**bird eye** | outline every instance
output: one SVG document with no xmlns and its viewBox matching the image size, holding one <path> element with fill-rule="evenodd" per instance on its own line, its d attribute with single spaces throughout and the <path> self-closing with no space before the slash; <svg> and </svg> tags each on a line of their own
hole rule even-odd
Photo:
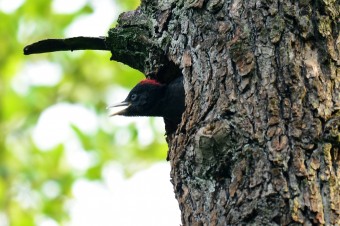
<svg viewBox="0 0 340 226">
<path fill-rule="evenodd" d="M 131 98 L 132 101 L 136 100 L 137 96 L 136 94 L 132 94 L 131 97 Z"/>
</svg>

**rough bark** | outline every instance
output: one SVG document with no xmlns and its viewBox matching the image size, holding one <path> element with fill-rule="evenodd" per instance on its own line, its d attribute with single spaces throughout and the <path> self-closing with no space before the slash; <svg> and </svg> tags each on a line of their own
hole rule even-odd
<svg viewBox="0 0 340 226">
<path fill-rule="evenodd" d="M 175 135 L 169 138 L 169 156 L 172 168 L 171 177 L 182 214 L 182 225 L 233 225 L 237 224 L 272 225 L 315 225 L 319 224 L 330 225 L 340 224 L 340 113 L 340 12 L 339 0 L 306 0 L 302 1 L 266 0 L 205 0 L 176 1 L 172 0 L 154 1 L 145 0 L 139 9 L 121 16 L 119 26 L 110 31 L 108 41 L 111 45 L 114 59 L 124 62 L 159 80 L 168 81 L 182 73 L 185 79 L 186 107 L 182 122 Z M 123 50 L 121 55 L 117 54 L 117 49 Z"/>
</svg>

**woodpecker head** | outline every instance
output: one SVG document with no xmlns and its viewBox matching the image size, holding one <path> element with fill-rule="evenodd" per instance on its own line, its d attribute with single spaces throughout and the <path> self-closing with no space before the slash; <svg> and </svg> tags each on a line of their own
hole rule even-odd
<svg viewBox="0 0 340 226">
<path fill-rule="evenodd" d="M 125 100 L 120 103 L 108 107 L 113 108 L 123 107 L 123 109 L 113 112 L 111 116 L 117 115 L 128 116 L 159 116 L 164 118 L 166 133 L 170 134 L 176 131 L 177 125 L 181 122 L 182 114 L 185 109 L 185 94 L 183 84 L 183 75 L 171 81 L 169 84 L 162 84 L 156 81 L 157 80 L 147 79 L 143 80 L 132 89 Z"/>
<path fill-rule="evenodd" d="M 110 106 L 108 108 L 124 107 L 123 109 L 118 111 L 111 114 L 111 116 L 117 115 L 128 116 L 162 116 L 161 111 L 162 113 L 162 106 L 160 106 L 165 92 L 165 85 L 160 83 L 155 80 L 149 79 L 144 79 L 133 88 L 130 92 L 127 97 L 123 102 Z"/>
</svg>

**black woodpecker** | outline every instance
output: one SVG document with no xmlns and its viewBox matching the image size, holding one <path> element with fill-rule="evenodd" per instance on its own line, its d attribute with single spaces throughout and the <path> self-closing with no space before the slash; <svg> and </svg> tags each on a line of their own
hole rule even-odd
<svg viewBox="0 0 340 226">
<path fill-rule="evenodd" d="M 112 116 L 116 115 L 129 116 L 154 116 L 163 117 L 165 124 L 166 135 L 171 134 L 176 131 L 178 125 L 181 121 L 182 114 L 185 109 L 185 95 L 183 83 L 183 75 L 171 81 L 169 84 L 163 84 L 151 79 L 145 79 L 140 82 L 131 90 L 126 99 L 122 102 L 108 107 L 109 108 L 124 107 L 123 109 L 110 115 Z"/>
</svg>

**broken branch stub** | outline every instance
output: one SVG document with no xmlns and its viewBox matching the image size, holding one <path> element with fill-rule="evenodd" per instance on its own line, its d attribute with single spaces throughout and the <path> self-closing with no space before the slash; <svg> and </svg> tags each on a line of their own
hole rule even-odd
<svg viewBox="0 0 340 226">
<path fill-rule="evenodd" d="M 63 39 L 47 39 L 39 41 L 25 47 L 24 50 L 24 54 L 26 55 L 43 53 L 59 51 L 63 51 L 86 50 L 108 50 L 105 43 L 105 37 L 85 37 L 81 36 L 79 37 L 75 37 Z"/>
<path fill-rule="evenodd" d="M 152 77 L 157 79 L 160 81 L 166 81 L 170 78 L 177 77 L 172 75 L 179 72 L 173 70 L 174 66 L 167 58 L 165 53 L 162 49 L 153 39 L 154 28 L 151 19 L 146 16 L 140 9 L 123 13 L 120 15 L 117 26 L 109 30 L 108 37 L 75 37 L 63 39 L 47 39 L 39 41 L 25 47 L 24 52 L 25 55 L 61 51 L 88 50 L 98 50 L 111 51 L 112 54 L 111 59 L 125 64 L 142 72 L 148 77 Z M 163 74 L 160 78 L 159 74 Z"/>
<path fill-rule="evenodd" d="M 155 77 L 165 67 L 170 64 L 163 50 L 152 39 L 153 28 L 151 20 L 145 16 L 145 14 L 141 13 L 140 9 L 123 13 L 121 14 L 118 21 L 118 25 L 114 28 L 110 29 L 108 33 L 109 35 L 106 39 L 106 45 L 112 54 L 111 60 L 122 62 L 142 72 L 147 76 Z"/>
</svg>

